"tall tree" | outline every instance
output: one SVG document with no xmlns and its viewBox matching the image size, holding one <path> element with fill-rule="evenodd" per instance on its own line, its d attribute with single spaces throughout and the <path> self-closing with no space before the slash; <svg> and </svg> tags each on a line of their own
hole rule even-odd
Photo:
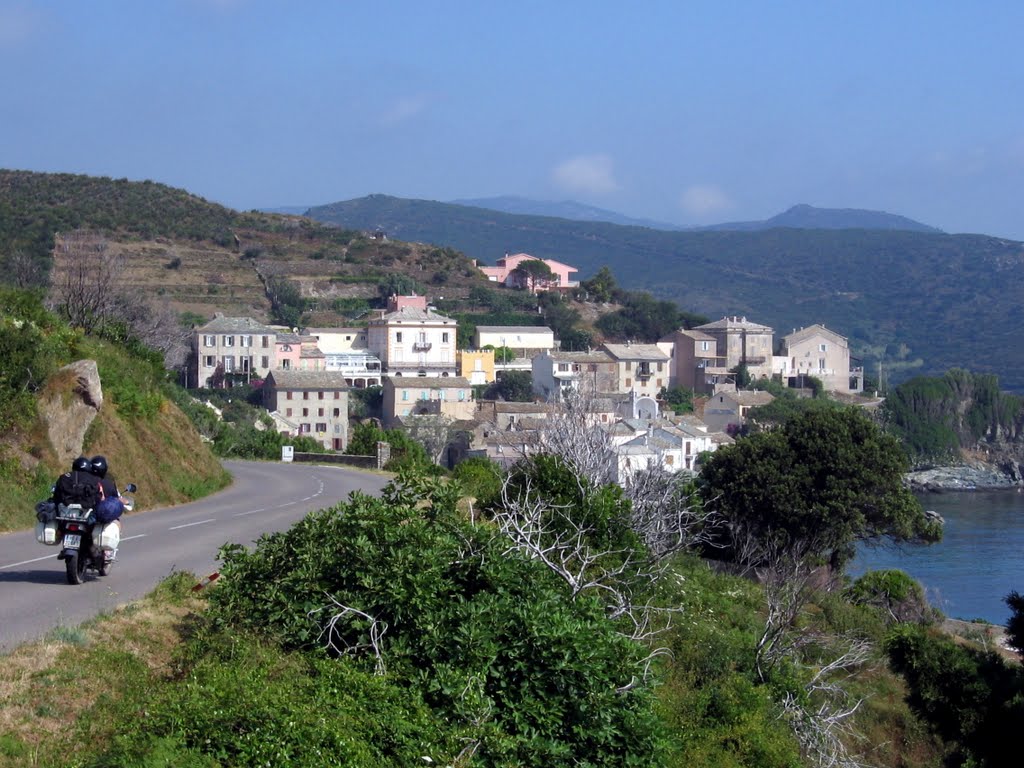
<svg viewBox="0 0 1024 768">
<path fill-rule="evenodd" d="M 521 262 L 509 273 L 517 285 L 522 285 L 532 292 L 552 282 L 556 277 L 546 262 L 538 259 L 529 259 Z"/>
<path fill-rule="evenodd" d="M 608 266 L 603 266 L 593 277 L 582 282 L 581 286 L 587 293 L 590 300 L 598 302 L 611 302 L 618 287 L 614 276 Z"/>
<path fill-rule="evenodd" d="M 805 558 L 823 558 L 839 570 L 852 555 L 855 542 L 890 538 L 900 541 L 934 541 L 941 538 L 941 524 L 927 517 L 918 501 L 901 483 L 908 465 L 900 444 L 855 408 L 808 410 L 770 431 L 754 434 L 712 454 L 701 473 L 705 498 L 715 503 L 728 521 L 734 551 L 785 548 L 790 554 Z"/>
</svg>

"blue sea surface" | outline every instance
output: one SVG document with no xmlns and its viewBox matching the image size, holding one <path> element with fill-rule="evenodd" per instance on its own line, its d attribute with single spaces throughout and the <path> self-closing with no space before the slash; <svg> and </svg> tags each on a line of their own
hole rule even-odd
<svg viewBox="0 0 1024 768">
<path fill-rule="evenodd" d="M 1024 494 L 1013 491 L 931 494 L 920 497 L 924 508 L 938 513 L 945 519 L 944 538 L 940 543 L 928 546 L 917 546 L 861 548 L 848 570 L 849 575 L 856 577 L 868 570 L 896 568 L 906 572 L 922 584 L 931 603 L 949 617 L 968 620 L 979 619 L 1003 626 L 1011 614 L 1002 599 L 1013 589 L 1024 594 Z"/>
</svg>

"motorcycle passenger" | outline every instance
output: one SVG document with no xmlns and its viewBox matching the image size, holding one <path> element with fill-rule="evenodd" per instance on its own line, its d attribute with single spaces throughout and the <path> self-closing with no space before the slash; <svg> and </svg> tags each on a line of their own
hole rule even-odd
<svg viewBox="0 0 1024 768">
<path fill-rule="evenodd" d="M 121 500 L 121 495 L 113 478 L 108 476 L 108 464 L 106 458 L 100 454 L 90 459 L 90 470 L 98 482 L 101 508 L 97 506 L 97 518 L 104 523 L 112 522 L 120 517 L 124 510 L 124 506 Z"/>
<path fill-rule="evenodd" d="M 90 459 L 90 470 L 98 485 L 99 500 L 95 509 L 96 522 L 106 525 L 116 523 L 120 530 L 121 524 L 120 520 L 125 508 L 113 477 L 107 477 L 108 465 L 106 458 L 100 454 Z M 116 550 L 106 550 L 103 555 L 108 563 L 116 558 Z"/>
<path fill-rule="evenodd" d="M 91 461 L 84 456 L 80 456 L 72 462 L 71 470 L 58 478 L 55 484 L 53 492 L 53 504 L 79 504 L 85 509 L 94 509 L 100 497 L 100 483 L 98 478 L 94 475 Z"/>
</svg>

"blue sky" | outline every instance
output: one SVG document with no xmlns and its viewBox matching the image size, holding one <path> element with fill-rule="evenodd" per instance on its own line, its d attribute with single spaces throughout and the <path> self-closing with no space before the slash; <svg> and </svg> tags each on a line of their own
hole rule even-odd
<svg viewBox="0 0 1024 768">
<path fill-rule="evenodd" d="M 1024 44 L 1024 2 L 821 2 L 486 2 L 194 0 L 0 0 L 0 167 L 156 180 L 238 209 L 328 203 L 375 193 L 440 200 L 512 194 L 542 200 L 575 200 L 636 216 L 687 225 L 767 218 L 797 203 L 887 210 L 953 232 L 975 232 L 1024 240 Z"/>
</svg>

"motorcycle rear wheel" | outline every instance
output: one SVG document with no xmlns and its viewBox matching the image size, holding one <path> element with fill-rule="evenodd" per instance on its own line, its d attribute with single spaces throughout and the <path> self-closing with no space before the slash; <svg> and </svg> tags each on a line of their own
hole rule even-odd
<svg viewBox="0 0 1024 768">
<path fill-rule="evenodd" d="M 78 585 L 84 582 L 86 566 L 86 559 L 80 551 L 74 551 L 67 555 L 65 559 L 67 582 L 71 585 Z"/>
</svg>

